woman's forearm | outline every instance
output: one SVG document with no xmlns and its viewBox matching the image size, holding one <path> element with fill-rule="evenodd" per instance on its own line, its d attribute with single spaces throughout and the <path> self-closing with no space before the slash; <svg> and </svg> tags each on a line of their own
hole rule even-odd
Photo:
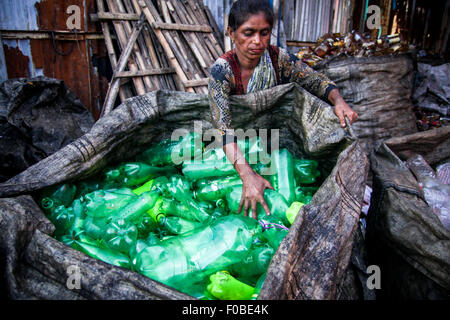
<svg viewBox="0 0 450 320">
<path fill-rule="evenodd" d="M 242 179 L 250 174 L 252 174 L 255 172 L 253 170 L 238 147 L 237 143 L 233 142 L 234 143 L 228 143 L 223 146 L 223 149 L 229 161 L 231 162 L 241 178 Z"/>
<path fill-rule="evenodd" d="M 334 89 L 332 90 L 331 90 L 328 96 L 328 100 L 335 106 L 340 103 L 345 102 L 340 93 L 338 89 Z"/>
</svg>

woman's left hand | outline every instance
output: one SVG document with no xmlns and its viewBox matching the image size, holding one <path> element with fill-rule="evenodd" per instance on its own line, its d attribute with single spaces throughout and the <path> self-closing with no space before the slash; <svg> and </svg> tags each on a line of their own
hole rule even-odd
<svg viewBox="0 0 450 320">
<path fill-rule="evenodd" d="M 345 118 L 346 116 L 349 120 L 351 125 L 358 117 L 358 115 L 343 99 L 335 104 L 335 110 L 334 108 L 335 113 L 338 117 L 341 125 L 344 129 L 346 126 Z"/>
</svg>

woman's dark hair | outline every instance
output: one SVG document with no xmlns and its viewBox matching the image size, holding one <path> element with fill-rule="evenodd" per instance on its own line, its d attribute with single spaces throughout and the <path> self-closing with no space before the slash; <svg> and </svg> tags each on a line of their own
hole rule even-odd
<svg viewBox="0 0 450 320">
<path fill-rule="evenodd" d="M 228 26 L 235 32 L 242 24 L 246 22 L 249 16 L 260 13 L 264 14 L 268 23 L 269 23 L 272 28 L 274 20 L 274 14 L 268 0 L 238 0 L 233 3 L 229 13 Z"/>
</svg>

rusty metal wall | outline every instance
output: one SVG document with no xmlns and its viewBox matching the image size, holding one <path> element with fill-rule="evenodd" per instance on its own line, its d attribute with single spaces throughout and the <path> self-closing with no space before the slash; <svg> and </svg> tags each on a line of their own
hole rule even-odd
<svg viewBox="0 0 450 320">
<path fill-rule="evenodd" d="M 42 75 L 63 80 L 78 97 L 96 119 L 98 117 L 108 86 L 108 79 L 100 74 L 92 62 L 94 57 L 107 57 L 103 39 L 91 40 L 76 37 L 76 41 L 44 39 L 35 39 L 35 34 L 45 31 L 57 31 L 69 32 L 67 25 L 67 19 L 71 16 L 66 11 L 69 6 L 76 5 L 81 9 L 81 28 L 78 33 L 101 33 L 101 28 L 88 19 L 90 13 L 96 13 L 95 0 L 0 0 L 0 29 L 4 35 L 1 39 L 3 55 L 0 51 L 0 71 L 2 80 L 20 77 L 34 77 Z M 32 35 L 27 38 L 23 36 L 23 32 L 28 32 Z M 16 39 L 11 35 L 11 31 L 18 35 Z M 9 36 L 6 40 L 5 35 L 9 31 Z"/>
</svg>

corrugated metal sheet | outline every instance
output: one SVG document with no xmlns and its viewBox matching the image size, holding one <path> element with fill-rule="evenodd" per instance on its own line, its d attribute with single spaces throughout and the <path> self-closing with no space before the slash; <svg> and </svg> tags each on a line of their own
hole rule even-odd
<svg viewBox="0 0 450 320">
<path fill-rule="evenodd" d="M 7 30 L 38 30 L 37 15 L 37 11 L 35 5 L 41 0 L 0 0 L 0 29 Z"/>
<path fill-rule="evenodd" d="M 223 31 L 224 27 L 225 17 L 228 13 L 232 3 L 235 1 L 231 0 L 203 0 L 203 3 L 208 6 L 208 7 L 212 13 L 217 23 L 219 28 Z"/>
<path fill-rule="evenodd" d="M 321 36 L 329 32 L 336 32 L 344 33 L 348 32 L 349 19 L 351 19 L 351 14 L 352 0 L 284 0 L 283 9 L 283 18 L 284 28 L 287 40 L 301 41 L 306 42 L 314 42 Z M 229 11 L 231 4 L 234 0 L 203 0 L 204 4 L 209 7 L 220 29 L 223 30 L 224 26 L 224 20 Z"/>
<path fill-rule="evenodd" d="M 287 40 L 310 42 L 314 42 L 322 35 L 329 32 L 338 32 L 343 33 L 348 32 L 348 22 L 351 17 L 351 5 L 353 0 L 284 0 L 284 13 L 283 18 Z"/>
</svg>

